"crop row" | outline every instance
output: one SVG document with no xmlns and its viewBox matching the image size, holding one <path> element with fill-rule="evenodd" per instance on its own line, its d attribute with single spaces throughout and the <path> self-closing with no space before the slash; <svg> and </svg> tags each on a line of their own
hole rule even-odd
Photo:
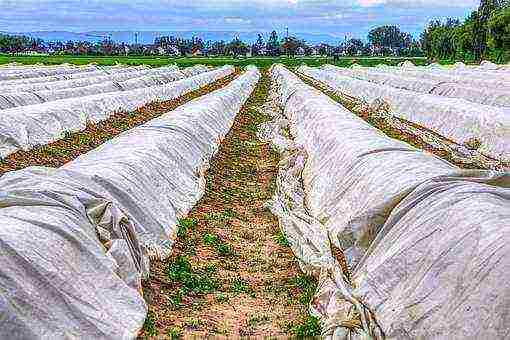
<svg viewBox="0 0 510 340">
<path fill-rule="evenodd" d="M 508 276 L 510 264 L 506 259 L 510 254 L 510 189 L 508 173 L 477 170 L 462 170 L 437 157 L 390 138 L 317 90 L 305 84 L 290 71 L 279 65 L 272 68 L 277 107 L 281 108 L 280 129 L 273 139 L 285 152 L 279 175 L 277 194 L 272 207 L 304 269 L 319 276 L 320 282 L 312 306 L 314 313 L 321 317 L 325 336 L 339 338 L 401 338 L 498 338 L 508 332 L 507 311 L 510 307 Z M 281 125 L 287 121 L 291 139 L 283 142 L 286 128 Z"/>
<path fill-rule="evenodd" d="M 256 68 L 250 67 L 245 73 L 225 87 L 182 106 L 134 129 L 128 131 L 60 168 L 32 168 L 8 173 L 0 178 L 1 193 L 0 198 L 0 243 L 3 249 L 0 287 L 2 291 L 3 320 L 0 337 L 30 338 L 42 335 L 52 338 L 76 337 L 117 339 L 135 338 L 146 317 L 147 307 L 140 293 L 141 278 L 148 275 L 149 258 L 165 258 L 169 253 L 176 235 L 178 218 L 183 217 L 199 199 L 204 191 L 204 173 L 219 144 L 230 128 L 237 113 L 252 91 L 261 75 Z M 217 75 L 229 69 L 225 68 L 211 73 Z"/>
<path fill-rule="evenodd" d="M 510 159 L 510 108 L 478 104 L 458 98 L 450 98 L 437 95 L 420 93 L 413 91 L 399 89 L 391 86 L 379 84 L 342 75 L 337 69 L 320 69 L 303 66 L 299 68 L 299 72 L 323 83 L 340 93 L 361 99 L 368 103 L 373 103 L 381 100 L 388 104 L 391 114 L 431 130 L 461 145 L 467 145 L 474 144 L 479 147 L 479 151 L 495 158 Z"/>
<path fill-rule="evenodd" d="M 161 85 L 143 87 L 130 90 L 111 92 L 57 100 L 38 104 L 16 107 L 0 111 L 0 157 L 4 157 L 18 150 L 28 150 L 38 145 L 44 145 L 63 137 L 64 133 L 83 130 L 88 122 L 97 122 L 105 119 L 116 112 L 123 111 L 130 111 L 152 102 L 172 99 L 205 85 L 234 72 L 234 68 L 229 65 L 224 67 L 197 75 Z M 130 86 L 150 85 L 150 82 L 141 81 L 141 84 L 131 84 Z M 186 77 L 184 72 L 173 76 L 177 78 Z"/>
</svg>

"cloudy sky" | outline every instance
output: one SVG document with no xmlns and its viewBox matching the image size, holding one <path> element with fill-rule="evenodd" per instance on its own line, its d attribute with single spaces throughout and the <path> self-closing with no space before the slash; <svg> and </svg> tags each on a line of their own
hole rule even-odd
<svg viewBox="0 0 510 340">
<path fill-rule="evenodd" d="M 404 30 L 417 34 L 430 19 L 447 16 L 464 17 L 478 5 L 479 0 L 289 0 L 49 0 L 0 0 L 0 31 L 23 32 L 45 30 L 63 30 L 77 32 L 96 30 L 155 30 L 159 31 L 194 30 L 225 31 L 268 31 L 276 29 L 282 32 L 286 26 L 293 32 L 326 33 L 341 37 L 345 35 L 356 37 L 365 37 L 370 28 L 382 24 L 398 24 Z"/>
</svg>

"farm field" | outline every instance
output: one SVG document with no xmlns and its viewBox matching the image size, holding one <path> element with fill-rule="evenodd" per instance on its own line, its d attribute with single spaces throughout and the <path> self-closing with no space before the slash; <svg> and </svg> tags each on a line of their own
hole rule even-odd
<svg viewBox="0 0 510 340">
<path fill-rule="evenodd" d="M 163 59 L 156 58 L 0 57 L 0 118 L 0 243 L 3 249 L 0 286 L 6 327 L 0 328 L 0 338 L 11 336 L 30 338 L 36 331 L 55 338 L 68 337 L 146 339 L 217 336 L 224 337 L 319 337 L 343 339 L 421 338 L 496 338 L 507 333 L 510 287 L 504 279 L 510 271 L 510 246 L 510 68 L 505 65 L 424 65 L 426 60 L 343 59 L 336 63 L 324 58 L 197 58 Z"/>
</svg>

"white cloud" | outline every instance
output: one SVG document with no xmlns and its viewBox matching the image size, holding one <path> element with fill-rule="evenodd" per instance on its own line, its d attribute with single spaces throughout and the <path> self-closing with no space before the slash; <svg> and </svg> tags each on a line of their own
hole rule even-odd
<svg viewBox="0 0 510 340">
<path fill-rule="evenodd" d="M 230 30 L 236 29 L 268 31 L 274 29 L 281 30 L 287 26 L 293 31 L 315 33 L 325 32 L 343 36 L 344 32 L 351 32 L 359 37 L 364 37 L 369 28 L 384 24 L 400 24 L 403 29 L 416 33 L 431 19 L 443 16 L 464 17 L 478 5 L 478 0 L 242 0 L 47 0 L 0 0 L 0 30 L 14 31 L 55 30 L 85 31 L 90 30 Z"/>
</svg>

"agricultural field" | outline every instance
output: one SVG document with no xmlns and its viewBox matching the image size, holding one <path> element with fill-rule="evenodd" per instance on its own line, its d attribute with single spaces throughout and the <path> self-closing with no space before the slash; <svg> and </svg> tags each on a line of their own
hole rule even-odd
<svg viewBox="0 0 510 340">
<path fill-rule="evenodd" d="M 340 339 L 431 338 L 499 338 L 508 333 L 509 285 L 510 221 L 510 67 L 486 62 L 479 65 L 426 65 L 423 59 L 363 59 L 261 58 L 167 58 L 13 57 L 0 56 L 0 117 L 0 219 L 2 318 L 0 337 L 30 338 L 39 333 L 51 338 L 149 339 L 216 336 L 227 337 L 320 337 Z"/>
</svg>

